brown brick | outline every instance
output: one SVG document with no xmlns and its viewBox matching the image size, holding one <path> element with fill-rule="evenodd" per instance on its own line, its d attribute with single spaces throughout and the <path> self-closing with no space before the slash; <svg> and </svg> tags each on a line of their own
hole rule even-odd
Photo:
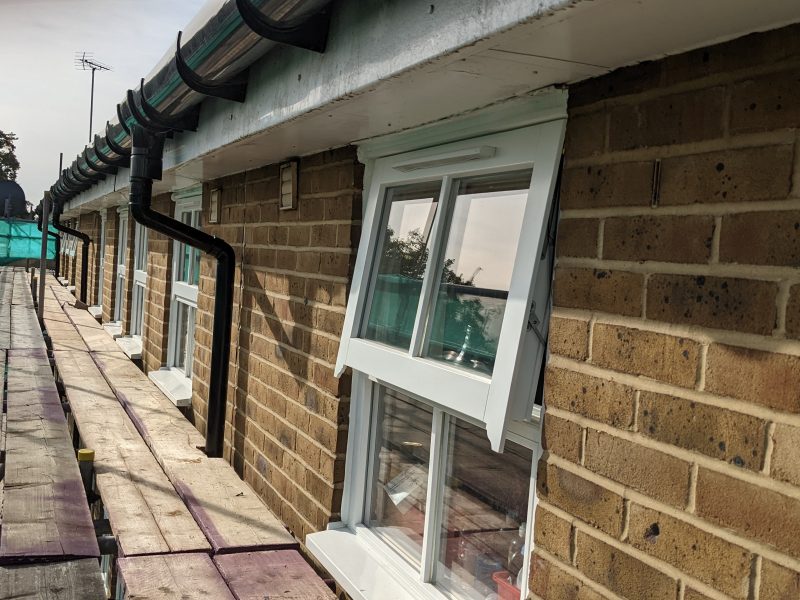
<svg viewBox="0 0 800 600">
<path fill-rule="evenodd" d="M 800 555 L 800 500 L 786 496 L 774 491 L 700 467 L 698 475 L 696 498 L 696 514 L 702 518 L 735 531 L 744 536 L 770 545 L 793 556 Z"/>
<path fill-rule="evenodd" d="M 689 488 L 689 464 L 682 460 L 652 449 L 589 428 L 587 435 L 585 453 L 585 466 L 597 473 L 673 506 L 684 506 L 688 498 Z"/>
<path fill-rule="evenodd" d="M 677 397 L 643 391 L 640 396 L 638 424 L 641 433 L 656 440 L 710 456 L 755 471 L 759 471 L 763 463 L 766 440 L 767 423 L 758 418 Z"/>
<path fill-rule="evenodd" d="M 712 344 L 709 348 L 707 357 L 706 390 L 718 394 L 732 397 L 788 412 L 800 412 L 800 357 L 718 344 Z"/>
<path fill-rule="evenodd" d="M 639 550 L 666 562 L 705 583 L 735 598 L 747 598 L 752 555 L 744 549 L 718 538 L 685 522 L 651 509 L 632 504 L 630 508 L 629 543 Z"/>
<path fill-rule="evenodd" d="M 800 94 L 800 76 L 796 67 L 783 71 L 741 82 L 733 86 L 731 93 L 730 110 L 731 132 L 739 132 L 793 128 L 800 125 L 800 107 L 796 101 Z"/>
<path fill-rule="evenodd" d="M 610 120 L 609 145 L 611 150 L 626 150 L 641 147 L 679 144 L 721 137 L 723 133 L 723 106 L 725 99 L 725 87 L 716 87 L 698 91 L 696 90 L 656 98 L 616 107 L 611 110 Z"/>
<path fill-rule="evenodd" d="M 770 265 L 796 267 L 800 264 L 800 211 L 781 211 L 775 212 L 740 213 L 723 217 L 720 242 L 720 261 L 744 264 Z"/>
<path fill-rule="evenodd" d="M 583 361 L 588 357 L 588 336 L 589 326 L 586 320 L 555 317 L 551 317 L 548 332 L 548 347 L 551 353 L 568 357 Z"/>
<path fill-rule="evenodd" d="M 603 152 L 605 145 L 607 114 L 606 110 L 602 110 L 570 117 L 565 138 L 565 152 L 570 158 L 583 157 Z"/>
<path fill-rule="evenodd" d="M 784 200 L 790 191 L 793 160 L 793 147 L 789 145 L 775 145 L 763 147 L 739 149 L 668 158 L 663 160 L 662 165 L 659 204 L 665 206 L 723 202 L 747 202 L 769 200 Z"/>
<path fill-rule="evenodd" d="M 631 428 L 634 418 L 634 389 L 616 382 L 554 367 L 548 367 L 545 374 L 545 404 L 549 407 L 553 407 L 568 411 L 620 428 Z"/>
<path fill-rule="evenodd" d="M 544 549 L 568 563 L 570 562 L 571 533 L 572 528 L 570 523 L 542 507 L 538 505 L 536 512 L 534 531 L 534 547 Z"/>
<path fill-rule="evenodd" d="M 691 588 L 687 588 L 684 595 L 684 600 L 713 600 L 713 599 Z"/>
<path fill-rule="evenodd" d="M 543 448 L 557 455 L 577 463 L 580 461 L 580 454 L 582 439 L 582 429 L 580 425 L 546 413 L 543 434 Z"/>
<path fill-rule="evenodd" d="M 601 208 L 619 206 L 649 206 L 651 201 L 654 165 L 652 161 L 609 164 L 582 167 L 566 168 L 563 174 L 563 181 L 560 201 L 562 209 Z"/>
<path fill-rule="evenodd" d="M 615 537 L 619 536 L 622 530 L 623 502 L 622 497 L 577 475 L 541 461 L 540 460 L 538 470 L 536 485 L 540 497 L 553 505 Z"/>
<path fill-rule="evenodd" d="M 556 249 L 557 256 L 576 257 L 597 257 L 599 219 L 564 219 L 559 222 Z"/>
<path fill-rule="evenodd" d="M 553 301 L 556 306 L 570 308 L 578 308 L 630 316 L 640 316 L 642 309 L 642 297 L 643 275 L 621 271 L 556 267 L 553 289 Z"/>
<path fill-rule="evenodd" d="M 674 579 L 660 572 L 630 555 L 596 539 L 579 530 L 577 541 L 576 567 L 588 577 L 627 599 L 634 600 L 672 600 L 676 597 L 677 583 Z"/>
<path fill-rule="evenodd" d="M 771 464 L 771 476 L 777 479 L 800 487 L 800 428 L 778 423 L 773 436 L 774 446 Z"/>
<path fill-rule="evenodd" d="M 648 319 L 684 324 L 696 325 L 709 328 L 731 330 L 764 335 L 770 335 L 775 326 L 777 310 L 775 300 L 779 289 L 775 282 L 724 277 L 654 274 L 648 279 L 646 313 Z"/>
<path fill-rule="evenodd" d="M 714 218 L 707 216 L 638 216 L 606 219 L 604 228 L 603 259 L 635 261 L 655 261 L 689 263 L 703 263 L 709 261 L 714 229 Z"/>
<path fill-rule="evenodd" d="M 530 590 L 544 600 L 606 600 L 606 597 L 599 594 L 579 580 L 568 573 L 556 563 L 552 563 L 537 553 L 532 556 Z"/>
<path fill-rule="evenodd" d="M 700 350 L 700 345 L 691 340 L 649 331 L 599 323 L 594 326 L 592 360 L 595 364 L 615 370 L 643 376 L 685 387 L 694 387 Z"/>
<path fill-rule="evenodd" d="M 800 597 L 800 572 L 794 571 L 774 563 L 763 558 L 761 574 L 760 600 L 795 600 Z"/>
<path fill-rule="evenodd" d="M 800 339 L 800 285 L 795 285 L 790 290 L 790 295 L 786 310 L 786 335 L 791 338 Z"/>
</svg>

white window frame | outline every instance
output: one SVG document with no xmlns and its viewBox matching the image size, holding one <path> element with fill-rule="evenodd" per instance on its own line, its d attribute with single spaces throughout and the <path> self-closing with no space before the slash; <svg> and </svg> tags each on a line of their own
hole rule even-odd
<svg viewBox="0 0 800 600">
<path fill-rule="evenodd" d="M 566 123 L 567 91 L 550 89 L 466 116 L 415 130 L 371 140 L 359 146 L 359 156 L 366 165 L 363 227 L 336 368 L 337 376 L 348 366 L 353 367 L 353 378 L 341 521 L 330 525 L 327 531 L 307 535 L 306 545 L 314 556 L 340 581 L 355 600 L 372 600 L 376 598 L 443 600 L 450 597 L 432 583 L 442 517 L 438 510 L 444 485 L 445 432 L 449 419 L 458 418 L 485 428 L 493 450 L 500 451 L 507 439 L 532 449 L 523 582 L 529 579 L 536 502 L 535 469 L 541 454 L 542 409 L 533 406 L 544 359 L 552 260 L 548 223 Z M 445 213 L 449 181 L 456 177 L 511 170 L 535 166 L 493 372 L 491 380 L 421 357 L 417 324 L 409 352 L 358 337 L 367 308 L 373 261 L 379 260 L 382 213 L 386 187 L 444 177 L 436 218 Z M 413 566 L 368 527 L 371 450 L 376 428 L 376 395 L 381 385 L 394 388 L 428 404 L 434 410 L 428 479 L 428 496 L 421 566 Z M 423 286 L 418 313 L 432 301 Z M 432 237 L 441 231 L 441 224 L 433 224 Z M 459 156 L 474 160 L 454 165 Z M 485 146 L 497 148 L 494 154 L 484 151 Z M 437 256 L 431 239 L 431 258 Z M 463 396 L 471 396 L 466 410 Z"/>
<path fill-rule="evenodd" d="M 541 322 L 548 299 L 536 297 L 536 282 L 549 278 L 549 268 L 539 259 L 547 241 L 548 222 L 565 127 L 565 119 L 560 118 L 513 131 L 461 141 L 375 160 L 371 167 L 372 184 L 368 193 L 362 233 L 336 366 L 336 374 L 340 375 L 347 366 L 413 395 L 435 399 L 445 409 L 485 427 L 493 449 L 502 450 L 508 422 L 532 409 L 531 389 L 538 379 L 538 374 L 522 373 L 519 359 L 531 344 L 527 343 L 529 317 L 538 309 Z M 385 193 L 389 187 L 441 179 L 442 188 L 430 238 L 431 256 L 436 256 L 443 241 L 444 216 L 451 197 L 450 185 L 458 177 L 495 173 L 533 167 L 533 173 L 507 299 L 492 377 L 472 373 L 422 356 L 421 315 L 429 314 L 433 300 L 434 280 L 427 271 L 420 296 L 417 320 L 409 351 L 361 338 L 361 326 L 368 307 L 369 287 L 374 262 L 380 259 L 378 249 Z M 539 344 L 538 353 L 540 358 L 545 349 Z"/>
<path fill-rule="evenodd" d="M 122 322 L 123 318 L 123 307 L 125 295 L 126 263 L 125 263 L 128 241 L 128 236 L 129 216 L 127 207 L 121 207 L 117 209 L 118 215 L 117 248 L 116 259 L 117 263 L 116 286 L 114 313 L 114 322 Z"/>
<path fill-rule="evenodd" d="M 104 298 L 104 277 L 105 269 L 106 247 L 106 239 L 107 211 L 104 209 L 99 211 L 101 223 L 100 228 L 99 269 L 98 274 L 97 305 L 102 307 Z"/>
<path fill-rule="evenodd" d="M 179 270 L 184 244 L 174 240 L 173 245 L 172 276 L 170 319 L 168 339 L 168 366 L 185 377 L 191 378 L 191 368 L 188 374 L 183 370 L 174 366 L 180 361 L 177 352 L 179 347 L 176 333 L 179 329 L 177 303 L 182 303 L 196 310 L 199 286 L 179 280 Z M 181 220 L 181 214 L 187 212 L 200 214 L 202 210 L 202 188 L 196 187 L 172 195 L 175 203 L 175 220 Z M 187 356 L 192 353 L 193 344 L 187 344 Z"/>
<path fill-rule="evenodd" d="M 137 221 L 134 232 L 134 256 L 132 290 L 131 331 L 131 336 L 138 341 L 142 338 L 145 314 L 145 308 L 147 297 L 147 283 L 148 237 L 148 229 Z"/>
</svg>

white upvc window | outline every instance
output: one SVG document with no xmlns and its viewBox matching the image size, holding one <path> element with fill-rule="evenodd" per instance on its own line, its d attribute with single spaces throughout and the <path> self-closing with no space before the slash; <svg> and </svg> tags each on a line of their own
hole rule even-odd
<svg viewBox="0 0 800 600">
<path fill-rule="evenodd" d="M 199 250 L 188 245 L 175 241 L 173 246 L 172 275 L 168 340 L 167 367 L 149 373 L 150 377 L 163 392 L 178 406 L 190 406 L 192 394 L 191 377 L 192 373 L 200 262 L 201 254 Z M 195 228 L 200 228 L 200 219 L 202 204 L 202 190 L 201 185 L 172 194 L 175 205 L 175 219 Z"/>
<path fill-rule="evenodd" d="M 99 212 L 101 223 L 100 228 L 99 251 L 99 263 L 97 287 L 97 305 L 102 306 L 103 302 L 104 288 L 105 258 L 106 258 L 106 239 L 107 211 L 104 209 Z"/>
<path fill-rule="evenodd" d="M 146 227 L 136 222 L 134 238 L 134 251 L 132 303 L 130 334 L 136 338 L 141 338 L 143 329 L 145 304 L 147 288 L 147 279 L 148 231 Z"/>
<path fill-rule="evenodd" d="M 116 255 L 117 271 L 116 289 L 114 307 L 114 320 L 120 323 L 123 319 L 123 306 L 125 295 L 126 264 L 125 262 L 128 240 L 128 211 L 126 207 L 119 207 L 118 212 L 117 251 Z"/>
<path fill-rule="evenodd" d="M 494 109 L 465 121 L 428 127 L 417 134 L 423 148 L 413 151 L 414 132 L 394 135 L 399 150 L 381 139 L 358 148 L 368 170 L 364 222 L 335 372 L 354 369 L 342 520 L 328 531 L 308 536 L 307 546 L 354 598 L 485 599 L 495 592 L 502 598 L 518 598 L 527 585 L 531 544 L 536 462 L 539 456 L 540 411 L 537 402 L 545 352 L 552 266 L 552 202 L 566 120 L 566 92 L 557 91 L 515 102 L 520 114 L 500 108 L 507 121 L 492 118 Z"/>
</svg>

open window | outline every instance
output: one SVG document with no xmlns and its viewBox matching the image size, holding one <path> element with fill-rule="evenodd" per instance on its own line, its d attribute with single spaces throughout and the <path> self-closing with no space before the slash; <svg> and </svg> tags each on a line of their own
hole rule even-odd
<svg viewBox="0 0 800 600">
<path fill-rule="evenodd" d="M 359 149 L 361 157 L 380 152 L 366 161 L 368 181 L 363 227 L 336 368 L 337 375 L 352 367 L 353 383 L 341 523 L 307 537 L 307 547 L 355 599 L 402 598 L 455 599 L 520 598 L 527 585 L 532 532 L 536 462 L 539 456 L 540 391 L 546 342 L 552 268 L 553 197 L 565 126 L 566 97 L 556 90 L 534 100 L 522 100 L 519 115 L 501 111 L 509 120 L 497 120 L 487 113 L 474 116 L 471 122 L 449 123 L 394 137 L 400 151 L 388 141 L 376 140 Z M 542 101 L 548 110 L 524 112 Z M 441 136 L 448 142 L 438 145 L 430 143 Z M 486 134 L 488 128 L 509 130 Z"/>
</svg>

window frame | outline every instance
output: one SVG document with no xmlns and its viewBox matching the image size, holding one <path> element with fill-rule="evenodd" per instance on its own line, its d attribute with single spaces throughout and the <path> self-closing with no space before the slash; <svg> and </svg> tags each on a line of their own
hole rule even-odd
<svg viewBox="0 0 800 600">
<path fill-rule="evenodd" d="M 132 283 L 131 333 L 131 337 L 137 340 L 141 340 L 144 328 L 145 312 L 145 307 L 147 299 L 147 280 L 148 240 L 149 236 L 147 227 L 137 222 L 134 228 L 134 254 Z"/>
<path fill-rule="evenodd" d="M 194 344 L 194 329 L 196 325 L 196 315 L 199 286 L 179 279 L 179 273 L 184 244 L 174 239 L 172 251 L 172 272 L 170 294 L 170 312 L 168 334 L 167 368 L 178 376 L 191 380 Z M 202 212 L 202 186 L 194 186 L 189 189 L 174 193 L 172 197 L 174 204 L 174 218 L 180 221 L 183 213 L 197 214 L 197 228 L 199 228 Z M 195 322 L 191 327 L 191 336 L 187 335 L 186 361 L 189 361 L 188 374 L 186 367 L 182 368 L 178 366 L 178 336 L 179 328 L 177 304 L 181 303 L 195 311 Z M 200 252 L 196 248 L 193 252 Z"/>
<path fill-rule="evenodd" d="M 338 376 L 348 366 L 390 386 L 435 402 L 457 416 L 478 422 L 485 428 L 493 449 L 497 452 L 503 448 L 509 420 L 523 412 L 519 406 L 530 406 L 530 378 L 519 372 L 520 358 L 526 350 L 526 334 L 537 283 L 543 276 L 544 261 L 539 258 L 548 241 L 549 218 L 565 129 L 565 117 L 559 117 L 525 127 L 379 158 L 371 165 L 371 176 L 359 248 L 335 371 Z M 421 315 L 430 314 L 436 281 L 429 273 L 447 237 L 443 233 L 449 211 L 447 203 L 452 201 L 451 183 L 458 178 L 532 168 L 533 172 L 503 318 L 494 369 L 490 379 L 422 356 Z M 372 278 L 379 256 L 387 189 L 397 186 L 441 179 L 441 192 L 429 243 L 431 259 L 423 282 L 412 341 L 408 352 L 362 338 L 362 324 L 369 308 Z"/>
<path fill-rule="evenodd" d="M 122 322 L 123 318 L 123 308 L 125 293 L 125 282 L 127 274 L 127 270 L 125 262 L 129 233 L 129 216 L 127 207 L 121 207 L 117 208 L 118 216 L 117 247 L 116 258 L 117 264 L 114 315 L 114 322 Z"/>
<path fill-rule="evenodd" d="M 106 234 L 107 214 L 106 208 L 99 211 L 100 219 L 99 261 L 97 288 L 97 300 L 96 304 L 102 307 L 104 298 L 104 282 L 105 268 L 106 248 L 107 232 Z"/>
</svg>

